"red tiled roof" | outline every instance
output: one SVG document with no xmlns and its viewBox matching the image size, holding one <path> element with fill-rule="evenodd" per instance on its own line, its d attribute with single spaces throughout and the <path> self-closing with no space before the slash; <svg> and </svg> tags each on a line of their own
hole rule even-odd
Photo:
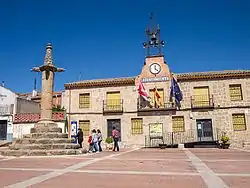
<svg viewBox="0 0 250 188">
<path fill-rule="evenodd" d="M 21 113 L 19 114 L 15 114 L 14 119 L 14 123 L 34 123 L 38 122 L 40 118 L 40 114 L 38 113 Z M 64 112 L 56 112 L 58 113 L 53 113 L 52 118 L 53 121 L 63 121 L 65 120 L 65 116 Z"/>
<path fill-rule="evenodd" d="M 250 70 L 227 70 L 223 71 L 205 72 L 182 73 L 175 73 L 176 76 L 178 81 L 182 82 L 187 81 L 207 80 L 220 79 L 241 78 L 243 78 L 250 77 Z M 122 86 L 134 85 L 135 83 L 135 78 L 137 77 L 129 77 L 125 78 L 118 78 L 108 79 L 88 80 L 83 81 L 68 83 L 64 84 L 65 89 L 77 89 L 82 88 L 101 87 Z"/>
<path fill-rule="evenodd" d="M 32 93 L 16 93 L 19 95 L 17 96 L 24 97 L 32 96 Z M 53 96 L 57 95 L 61 95 L 63 93 L 60 91 L 56 92 L 53 92 Z M 39 92 L 38 91 L 37 96 L 31 98 L 39 97 L 40 98 L 41 96 L 41 92 Z"/>
</svg>

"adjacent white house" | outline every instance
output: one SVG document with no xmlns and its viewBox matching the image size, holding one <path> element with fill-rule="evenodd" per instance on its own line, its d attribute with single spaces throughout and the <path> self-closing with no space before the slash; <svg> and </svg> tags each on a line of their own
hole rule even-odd
<svg viewBox="0 0 250 188">
<path fill-rule="evenodd" d="M 14 92 L 8 89 L 3 86 L 0 86 L 0 140 L 6 140 L 11 141 L 13 136 L 13 121 L 14 115 L 16 111 L 16 104 L 17 94 Z"/>
<path fill-rule="evenodd" d="M 14 125 L 13 127 L 15 116 L 16 114 L 31 113 L 40 113 L 40 106 L 37 102 L 20 97 L 14 92 L 9 89 L 5 88 L 3 84 L 1 85 L 0 86 L 0 140 L 3 140 L 12 141 L 13 137 L 13 131 Z"/>
</svg>

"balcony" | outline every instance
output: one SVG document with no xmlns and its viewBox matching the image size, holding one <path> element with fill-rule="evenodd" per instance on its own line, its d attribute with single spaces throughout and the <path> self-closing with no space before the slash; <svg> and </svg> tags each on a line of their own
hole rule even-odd
<svg viewBox="0 0 250 188">
<path fill-rule="evenodd" d="M 157 108 L 153 106 L 149 102 L 143 101 L 138 98 L 137 107 L 137 111 L 140 112 L 158 111 L 167 111 L 176 110 L 177 108 L 177 107 L 174 103 L 170 102 L 166 102 L 162 104 L 164 105 L 157 107 L 159 108 Z"/>
<path fill-rule="evenodd" d="M 209 98 L 207 95 L 197 95 L 195 96 L 191 96 L 191 108 L 194 109 L 199 109 L 214 108 L 214 103 L 213 96 L 212 94 Z"/>
<path fill-rule="evenodd" d="M 103 100 L 103 113 L 122 113 L 123 111 L 123 99 L 117 99 L 119 100 L 113 99 L 115 100 Z"/>
<path fill-rule="evenodd" d="M 13 109 L 14 105 L 12 104 L 13 105 L 0 106 L 0 115 L 9 115 L 13 114 Z"/>
</svg>

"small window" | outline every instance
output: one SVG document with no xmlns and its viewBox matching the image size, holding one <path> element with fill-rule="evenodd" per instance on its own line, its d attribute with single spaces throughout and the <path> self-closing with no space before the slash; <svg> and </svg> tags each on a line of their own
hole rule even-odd
<svg viewBox="0 0 250 188">
<path fill-rule="evenodd" d="M 79 126 L 82 130 L 83 132 L 83 136 L 89 136 L 90 132 L 90 121 L 88 120 L 80 120 L 79 122 Z"/>
<path fill-rule="evenodd" d="M 131 124 L 132 134 L 134 135 L 139 134 L 143 134 L 143 119 L 141 118 L 132 118 L 131 120 Z"/>
<path fill-rule="evenodd" d="M 79 94 L 79 108 L 90 108 L 90 93 L 85 93 L 83 94 Z"/>
<path fill-rule="evenodd" d="M 174 116 L 176 117 L 172 117 L 172 131 L 175 132 L 184 132 L 185 130 L 184 117 L 182 116 Z"/>
<path fill-rule="evenodd" d="M 231 101 L 238 101 L 243 100 L 242 91 L 241 85 L 239 84 L 232 84 L 234 85 L 229 85 L 230 97 Z"/>
<path fill-rule="evenodd" d="M 246 127 L 245 114 L 233 114 L 232 117 L 233 127 L 234 131 L 242 131 L 246 130 Z"/>
</svg>

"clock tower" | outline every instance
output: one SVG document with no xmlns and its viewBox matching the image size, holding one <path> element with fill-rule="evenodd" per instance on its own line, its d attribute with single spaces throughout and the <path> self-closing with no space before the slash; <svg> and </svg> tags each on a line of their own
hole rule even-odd
<svg viewBox="0 0 250 188">
<path fill-rule="evenodd" d="M 164 46 L 164 42 L 160 37 L 160 28 L 158 23 L 157 26 L 154 22 L 153 14 L 151 12 L 150 17 L 150 23 L 145 32 L 146 32 L 147 41 L 143 43 L 143 47 L 145 48 L 146 55 L 144 65 L 142 69 L 141 73 L 137 78 L 136 82 L 137 82 L 139 78 L 142 82 L 149 83 L 161 82 L 165 82 L 170 80 L 170 73 L 171 75 L 169 68 L 164 59 L 164 55 L 163 54 L 162 49 Z"/>
</svg>

